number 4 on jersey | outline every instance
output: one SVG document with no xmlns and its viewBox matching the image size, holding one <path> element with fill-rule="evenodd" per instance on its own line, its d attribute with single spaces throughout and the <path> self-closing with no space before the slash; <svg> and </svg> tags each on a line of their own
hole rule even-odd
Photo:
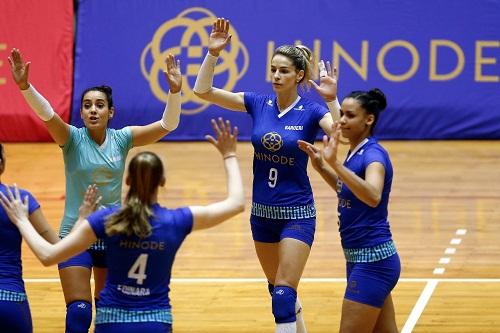
<svg viewBox="0 0 500 333">
<path fill-rule="evenodd" d="M 128 272 L 128 278 L 132 279 L 136 279 L 136 283 L 139 285 L 142 285 L 147 276 L 145 273 L 146 271 L 147 262 L 148 258 L 148 254 L 141 254 L 136 260 Z"/>
</svg>

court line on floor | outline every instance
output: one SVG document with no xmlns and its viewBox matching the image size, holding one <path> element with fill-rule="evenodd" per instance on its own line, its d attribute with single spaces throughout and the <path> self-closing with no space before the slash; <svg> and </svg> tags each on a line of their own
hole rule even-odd
<svg viewBox="0 0 500 333">
<path fill-rule="evenodd" d="M 424 310 L 436 287 L 439 282 L 435 280 L 430 280 L 432 281 L 428 281 L 417 302 L 413 308 L 401 332 L 402 333 L 411 333 L 416 324 Z"/>
<path fill-rule="evenodd" d="M 172 278 L 171 283 L 258 283 L 267 282 L 266 278 Z M 428 283 L 432 281 L 448 283 L 446 282 L 467 283 L 500 283 L 500 278 L 419 278 L 400 278 L 398 282 L 405 282 Z M 345 278 L 302 278 L 300 283 L 337 283 L 346 282 Z M 60 282 L 59 278 L 24 278 L 25 283 L 53 283 Z"/>
</svg>

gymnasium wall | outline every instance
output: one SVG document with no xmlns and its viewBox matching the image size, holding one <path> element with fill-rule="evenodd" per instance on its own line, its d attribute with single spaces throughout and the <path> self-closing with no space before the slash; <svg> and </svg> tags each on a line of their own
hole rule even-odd
<svg viewBox="0 0 500 333">
<path fill-rule="evenodd" d="M 88 86 L 107 84 L 113 88 L 116 114 L 109 126 L 118 128 L 128 125 L 145 124 L 160 119 L 168 91 L 162 71 L 166 55 L 171 52 L 180 59 L 185 79 L 183 86 L 183 113 L 180 126 L 165 140 L 203 140 L 205 134 L 211 131 L 209 119 L 220 116 L 230 119 L 239 127 L 242 139 L 249 139 L 252 119 L 244 113 L 230 112 L 197 99 L 191 91 L 200 65 L 207 51 L 207 42 L 213 20 L 217 17 L 229 18 L 231 22 L 232 44 L 221 56 L 215 71 L 214 86 L 236 91 L 272 92 L 268 74 L 273 48 L 283 44 L 301 43 L 310 47 L 318 58 L 333 61 L 339 68 L 339 92 L 340 98 L 353 90 L 380 88 L 386 93 L 389 105 L 377 125 L 376 134 L 381 139 L 500 139 L 500 0 L 457 1 L 451 0 L 421 1 L 399 0 L 309 0 L 279 1 L 259 0 L 245 1 L 223 0 L 198 1 L 190 0 L 80 0 L 77 7 L 74 62 L 73 91 L 69 80 L 57 83 L 66 89 L 62 95 L 73 94 L 71 122 L 78 126 L 83 125 L 79 116 L 80 93 Z M 56 83 L 47 74 L 32 80 L 56 107 L 57 98 L 48 94 Z M 46 47 L 29 56 L 33 59 L 56 52 L 58 45 Z M 2 119 L 0 134 L 4 141 L 8 136 L 3 128 L 5 109 L 1 105 Z M 11 83 L 10 77 L 0 87 L 0 95 Z M 0 76 L 9 76 L 5 63 L 0 68 Z M 57 51 L 59 57 L 69 57 L 68 50 Z M 312 90 L 304 96 L 320 100 Z M 55 13 L 44 19 L 51 22 Z M 0 50 L 3 61 L 7 54 Z M 65 105 L 57 104 L 65 112 Z"/>
</svg>

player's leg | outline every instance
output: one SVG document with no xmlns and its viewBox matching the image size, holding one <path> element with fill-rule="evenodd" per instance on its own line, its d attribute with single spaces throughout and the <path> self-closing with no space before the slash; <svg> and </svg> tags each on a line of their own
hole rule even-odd
<svg viewBox="0 0 500 333">
<path fill-rule="evenodd" d="M 64 262 L 59 264 L 59 273 L 62 287 L 67 308 L 66 317 L 66 333 L 88 333 L 92 320 L 92 300 L 90 280 L 91 276 L 91 255 L 86 251 Z"/>
</svg>

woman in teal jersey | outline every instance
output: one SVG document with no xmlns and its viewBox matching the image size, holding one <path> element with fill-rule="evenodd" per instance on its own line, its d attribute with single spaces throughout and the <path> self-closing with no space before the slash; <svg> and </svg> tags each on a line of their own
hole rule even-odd
<svg viewBox="0 0 500 333">
<path fill-rule="evenodd" d="M 126 182 L 130 186 L 122 207 L 111 207 L 102 209 L 87 217 L 83 213 L 79 222 L 68 236 L 53 246 L 40 238 L 27 219 L 28 206 L 32 202 L 15 188 L 13 192 L 9 189 L 6 194 L 0 194 L 0 202 L 12 221 L 9 225 L 20 232 L 42 263 L 46 265 L 54 264 L 84 250 L 98 238 L 102 238 L 107 246 L 106 254 L 109 264 L 109 270 L 104 288 L 96 305 L 97 312 L 95 324 L 95 333 L 170 333 L 172 326 L 172 314 L 169 296 L 170 289 L 169 285 L 173 263 L 177 252 L 187 235 L 194 231 L 212 227 L 230 218 L 243 211 L 245 198 L 236 152 L 237 138 L 237 129 L 231 130 L 231 124 L 220 119 L 218 123 L 212 122 L 217 138 L 208 136 L 208 140 L 217 148 L 223 160 L 227 183 L 227 194 L 224 199 L 204 206 L 186 206 L 174 209 L 163 207 L 158 203 L 158 192 L 160 187 L 165 185 L 165 175 L 162 162 L 156 154 L 149 152 L 141 152 L 134 157 L 129 164 Z M 92 206 L 94 195 L 90 192 L 85 198 L 86 206 Z"/>
<path fill-rule="evenodd" d="M 77 128 L 63 121 L 42 95 L 38 93 L 29 81 L 30 62 L 25 62 L 19 50 L 13 49 L 9 58 L 12 74 L 26 101 L 37 115 L 45 124 L 52 138 L 62 148 L 65 165 L 66 185 L 66 197 L 64 214 L 59 234 L 62 239 L 70 232 L 78 217 L 78 208 L 89 185 L 98 184 L 103 206 L 120 204 L 122 180 L 128 151 L 133 147 L 140 146 L 156 142 L 178 126 L 180 115 L 180 93 L 182 81 L 179 61 L 174 59 L 173 55 L 167 56 L 165 75 L 170 88 L 167 104 L 162 117 L 159 121 L 143 126 L 130 126 L 117 130 L 108 128 L 108 123 L 115 113 L 111 88 L 103 86 L 89 88 L 82 93 L 80 114 L 85 126 Z M 67 307 L 66 326 L 66 333 L 87 333 L 92 319 L 92 300 L 90 280 L 93 267 L 96 299 L 103 286 L 107 272 L 102 242 L 98 241 L 90 249 L 59 265 L 59 273 Z"/>
</svg>

